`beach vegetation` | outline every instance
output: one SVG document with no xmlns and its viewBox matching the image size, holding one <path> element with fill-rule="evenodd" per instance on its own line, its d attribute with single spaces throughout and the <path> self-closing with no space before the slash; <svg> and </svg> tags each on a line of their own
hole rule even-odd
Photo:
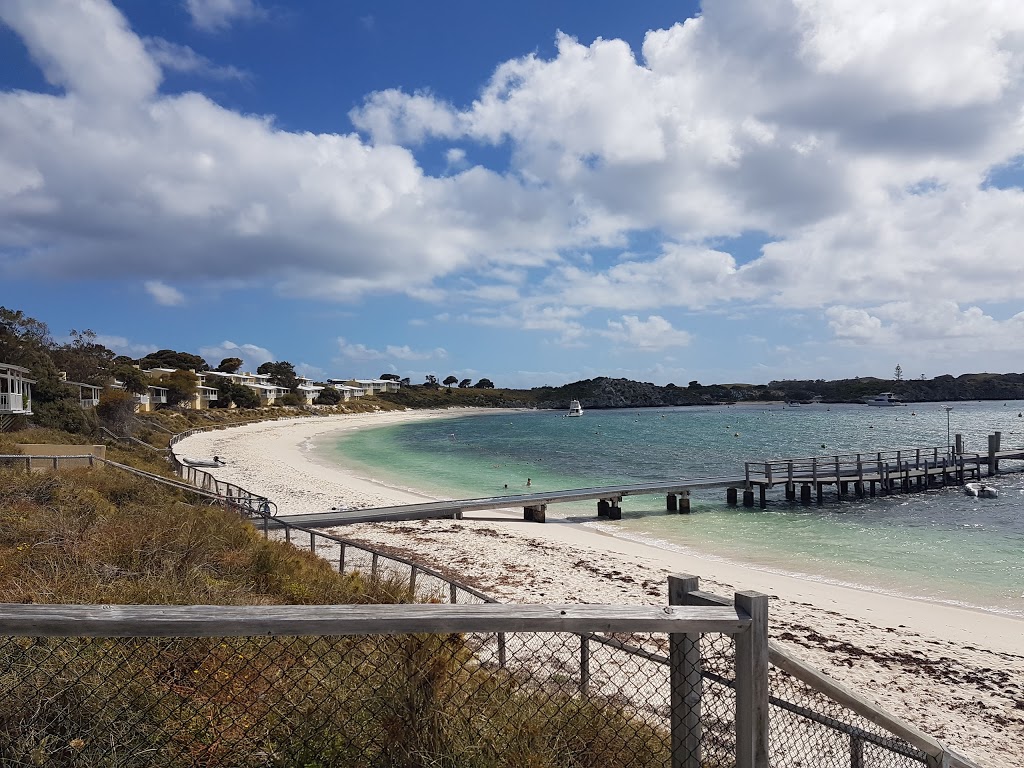
<svg viewBox="0 0 1024 768">
<path fill-rule="evenodd" d="M 462 380 L 458 383 L 458 387 L 461 389 L 469 388 L 471 385 L 471 380 L 467 378 Z"/>
<path fill-rule="evenodd" d="M 464 635 L 347 636 L 343 637 L 149 638 L 0 638 L 0 690 L 5 691 L 0 724 L 0 762 L 64 765 L 148 765 L 155 755 L 168 765 L 437 766 L 662 766 L 668 763 L 668 733 L 604 697 L 580 694 L 570 686 L 545 684 L 481 663 Z M 0 601 L 15 603 L 88 604 L 236 605 L 407 603 L 408 583 L 397 577 L 373 578 L 357 571 L 340 575 L 330 563 L 283 541 L 267 540 L 232 510 L 201 503 L 186 491 L 109 467 L 48 472 L 0 469 Z M 162 475 L 167 464 L 149 454 L 112 446 L 112 458 Z M 33 441 L 77 442 L 78 436 L 33 429 Z M 26 434 L 0 435 L 0 452 L 11 453 Z"/>
<path fill-rule="evenodd" d="M 167 388 L 167 405 L 175 406 L 192 399 L 198 391 L 199 377 L 195 374 L 188 370 L 179 369 L 159 377 L 159 385 Z"/>
<path fill-rule="evenodd" d="M 494 384 L 490 379 L 486 378 L 482 378 L 477 381 L 477 383 L 473 386 L 478 389 L 491 389 L 496 388 Z"/>
<path fill-rule="evenodd" d="M 113 375 L 116 380 L 121 382 L 125 391 L 135 394 L 145 394 L 148 390 L 151 381 L 148 376 L 139 369 L 131 365 L 119 364 L 113 370 Z"/>
<path fill-rule="evenodd" d="M 459 381 L 457 377 L 453 375 L 449 375 L 442 382 L 445 386 L 450 388 L 454 385 Z"/>
<path fill-rule="evenodd" d="M 335 405 L 343 401 L 344 397 L 342 393 L 337 389 L 327 385 L 323 390 L 320 391 L 314 401 L 314 404 L 325 405 Z"/>
<path fill-rule="evenodd" d="M 130 434 L 137 406 L 134 396 L 130 392 L 108 388 L 102 391 L 95 413 L 102 423 L 116 433 L 124 435 Z"/>
</svg>

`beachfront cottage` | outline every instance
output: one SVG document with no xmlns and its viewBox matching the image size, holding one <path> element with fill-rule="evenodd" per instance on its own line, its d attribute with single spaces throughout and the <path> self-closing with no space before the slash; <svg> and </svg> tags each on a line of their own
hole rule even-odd
<svg viewBox="0 0 1024 768">
<path fill-rule="evenodd" d="M 344 386 L 361 389 L 363 395 L 372 395 L 383 392 L 398 392 L 400 388 L 399 381 L 376 379 L 335 379 L 327 379 L 328 384 L 340 389 Z"/>
<path fill-rule="evenodd" d="M 31 386 L 36 381 L 27 377 L 30 372 L 28 368 L 6 363 L 0 363 L 0 417 L 22 415 L 28 416 L 32 414 Z"/>
</svg>

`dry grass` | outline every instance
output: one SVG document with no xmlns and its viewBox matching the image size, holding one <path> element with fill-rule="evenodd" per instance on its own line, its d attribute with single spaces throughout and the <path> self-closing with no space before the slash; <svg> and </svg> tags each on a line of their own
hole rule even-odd
<svg viewBox="0 0 1024 768">
<path fill-rule="evenodd" d="M 497 670 L 482 668 L 460 635 L 338 638 L 94 639 L 0 638 L 0 764 L 63 766 L 135 765 L 468 766 L 650 766 L 667 764 L 665 734 L 605 701 L 546 690 Z M 407 598 L 407 584 L 338 574 L 327 562 L 282 542 L 268 541 L 231 511 L 189 503 L 187 494 L 111 468 L 50 473 L 0 469 L 0 602 L 148 604 L 324 604 L 400 602 Z M 160 464 L 147 454 L 125 452 L 116 459 L 152 469 Z"/>
</svg>

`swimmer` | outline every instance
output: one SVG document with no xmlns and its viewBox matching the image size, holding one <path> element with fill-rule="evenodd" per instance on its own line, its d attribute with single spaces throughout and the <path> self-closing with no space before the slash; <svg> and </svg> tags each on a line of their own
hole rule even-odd
<svg viewBox="0 0 1024 768">
<path fill-rule="evenodd" d="M 530 478 L 527 478 L 526 485 L 528 487 L 532 486 L 532 482 Z"/>
</svg>

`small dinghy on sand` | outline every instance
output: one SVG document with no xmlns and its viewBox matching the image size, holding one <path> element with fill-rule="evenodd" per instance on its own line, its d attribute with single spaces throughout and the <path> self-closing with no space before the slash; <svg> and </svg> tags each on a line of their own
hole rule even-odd
<svg viewBox="0 0 1024 768">
<path fill-rule="evenodd" d="M 998 498 L 998 492 L 994 487 L 978 482 L 972 482 L 965 484 L 964 489 L 966 494 L 972 496 L 980 498 Z"/>
<path fill-rule="evenodd" d="M 198 459 L 186 457 L 181 457 L 181 462 L 189 466 L 202 467 L 209 467 L 214 468 L 224 466 L 226 462 L 218 456 L 214 456 L 212 460 L 206 459 Z"/>
</svg>

